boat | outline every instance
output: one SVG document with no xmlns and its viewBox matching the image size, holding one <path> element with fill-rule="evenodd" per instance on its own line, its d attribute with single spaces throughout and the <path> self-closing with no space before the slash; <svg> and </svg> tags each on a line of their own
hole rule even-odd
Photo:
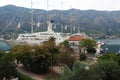
<svg viewBox="0 0 120 80">
<path fill-rule="evenodd" d="M 54 21 L 52 20 L 48 22 L 48 27 L 47 31 L 41 32 L 29 33 L 19 34 L 18 38 L 16 40 L 10 39 L 12 40 L 6 40 L 6 41 L 10 46 L 21 45 L 28 44 L 33 45 L 37 45 L 35 44 L 40 45 L 44 42 L 50 39 L 50 37 L 54 37 L 55 39 L 56 44 L 58 44 L 69 38 L 69 36 L 67 36 L 63 33 L 59 32 L 55 32 L 52 30 L 53 24 Z"/>
</svg>

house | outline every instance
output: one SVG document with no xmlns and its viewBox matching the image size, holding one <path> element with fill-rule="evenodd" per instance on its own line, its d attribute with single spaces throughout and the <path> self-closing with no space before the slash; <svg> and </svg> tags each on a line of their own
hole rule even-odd
<svg viewBox="0 0 120 80">
<path fill-rule="evenodd" d="M 75 53 L 80 53 L 84 51 L 82 50 L 84 49 L 80 48 L 80 43 L 84 38 L 85 40 L 85 37 L 80 35 L 75 35 L 71 37 L 66 41 L 68 41 L 70 46 L 73 50 Z"/>
</svg>

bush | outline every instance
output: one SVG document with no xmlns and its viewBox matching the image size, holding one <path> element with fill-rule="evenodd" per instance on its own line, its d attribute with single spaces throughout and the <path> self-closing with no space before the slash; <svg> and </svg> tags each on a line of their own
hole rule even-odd
<svg viewBox="0 0 120 80">
<path fill-rule="evenodd" d="M 82 53 L 82 55 L 81 53 L 79 57 L 80 61 L 82 61 L 86 60 L 87 57 L 85 53 Z"/>
<path fill-rule="evenodd" d="M 14 63 L 15 59 L 13 54 L 11 53 L 7 53 L 7 54 L 4 52 L 0 51 L 0 80 L 3 80 L 4 77 L 6 77 L 6 79 L 10 79 L 12 75 L 13 77 L 15 75 L 17 70 L 16 69 L 16 64 Z"/>
<path fill-rule="evenodd" d="M 99 68 L 104 74 L 105 75 L 102 80 L 120 80 L 120 76 L 119 78 L 120 74 L 120 66 L 118 65 L 119 64 L 114 61 L 115 60 L 104 61 L 106 60 L 102 60 L 97 63 Z"/>
<path fill-rule="evenodd" d="M 87 52 L 90 54 L 95 54 L 96 53 L 96 49 L 91 47 L 89 48 L 87 48 Z"/>
</svg>

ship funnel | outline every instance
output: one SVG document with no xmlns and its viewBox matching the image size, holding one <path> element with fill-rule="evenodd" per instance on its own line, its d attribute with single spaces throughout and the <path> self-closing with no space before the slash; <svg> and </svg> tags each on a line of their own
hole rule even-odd
<svg viewBox="0 0 120 80">
<path fill-rule="evenodd" d="M 52 31 L 53 22 L 55 21 L 51 20 L 49 21 L 48 22 L 48 30 L 46 31 L 52 32 L 53 30 Z"/>
</svg>

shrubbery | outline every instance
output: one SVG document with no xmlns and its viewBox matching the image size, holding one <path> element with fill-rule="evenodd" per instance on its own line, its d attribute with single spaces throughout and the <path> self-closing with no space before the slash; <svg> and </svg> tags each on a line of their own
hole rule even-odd
<svg viewBox="0 0 120 80">
<path fill-rule="evenodd" d="M 86 60 L 87 58 L 86 54 L 85 53 L 81 53 L 79 57 L 79 60 L 82 61 Z"/>
</svg>

